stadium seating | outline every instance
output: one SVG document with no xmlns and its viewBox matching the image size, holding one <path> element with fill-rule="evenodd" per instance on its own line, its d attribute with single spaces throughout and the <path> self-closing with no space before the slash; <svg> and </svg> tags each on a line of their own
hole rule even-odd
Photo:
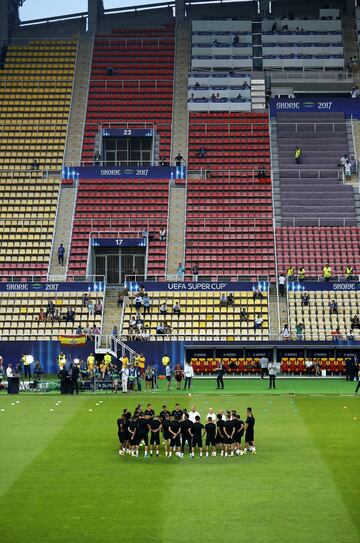
<svg viewBox="0 0 360 543">
<path fill-rule="evenodd" d="M 357 224 L 353 187 L 344 185 L 339 177 L 339 160 L 345 153 L 349 154 L 344 115 L 339 113 L 277 113 L 277 136 L 279 155 L 282 227 L 276 229 L 277 250 L 279 270 L 284 271 L 289 265 L 304 266 L 308 276 L 321 275 L 323 266 L 329 262 L 335 274 L 343 274 L 346 265 L 351 264 L 355 270 L 359 267 L 360 259 L 358 248 L 360 231 Z M 303 154 L 301 164 L 296 164 L 294 158 L 295 145 L 300 145 Z"/>
<path fill-rule="evenodd" d="M 62 165 L 70 106 L 77 44 L 77 40 L 35 40 L 26 45 L 12 45 L 8 47 L 4 69 L 0 71 L 0 113 L 1 131 L 0 154 L 0 196 L 2 203 L 0 211 L 0 234 L 1 238 L 0 261 L 0 274 L 5 275 L 28 275 L 42 276 L 47 274 L 60 185 L 59 174 Z M 31 171 L 32 165 L 36 159 L 40 169 Z"/>
<path fill-rule="evenodd" d="M 267 294 L 265 292 L 263 299 L 253 301 L 253 292 L 234 292 L 234 307 L 219 307 L 220 292 L 148 292 L 152 304 L 151 309 L 151 315 L 145 315 L 144 324 L 149 326 L 152 339 L 161 340 L 178 339 L 176 340 L 195 339 L 207 340 L 218 339 L 223 339 L 228 341 L 269 339 L 269 315 Z M 127 307 L 124 313 L 122 336 L 125 340 L 128 335 L 130 315 L 135 315 L 135 308 Z M 159 323 L 166 321 L 171 328 L 173 334 L 166 336 L 156 334 L 156 328 Z M 264 320 L 261 330 L 254 330 L 254 318 L 257 313 L 261 314 Z M 248 322 L 240 322 L 240 311 L 244 307 L 249 315 Z M 182 310 L 180 316 L 173 315 L 172 308 L 177 300 Z M 160 314 L 160 307 L 163 302 L 167 303 L 168 312 L 166 316 Z"/>
<path fill-rule="evenodd" d="M 339 160 L 345 154 L 350 155 L 347 137 L 347 128 L 343 113 L 327 113 L 277 113 L 276 120 L 281 198 L 281 212 L 282 224 L 292 226 L 295 218 L 297 225 L 317 225 L 320 219 L 322 225 L 342 225 L 342 220 L 346 220 L 346 225 L 356 225 L 356 220 L 353 187 L 348 185 L 344 185 L 339 174 Z M 296 163 L 294 157 L 295 149 L 297 145 L 301 148 L 302 154 L 301 164 Z"/>
<path fill-rule="evenodd" d="M 0 340 L 58 340 L 58 336 L 63 334 L 68 335 L 74 334 L 79 324 L 82 328 L 86 326 L 91 327 L 95 325 L 100 328 L 102 321 L 102 315 L 89 315 L 89 311 L 82 303 L 84 292 L 0 292 Z M 60 314 L 64 314 L 69 307 L 75 310 L 75 323 L 62 321 L 47 321 L 40 322 L 38 318 L 41 308 L 45 311 L 49 301 L 53 301 L 55 308 Z M 94 302 L 99 299 L 103 302 L 103 294 L 93 293 L 89 297 Z"/>
<path fill-rule="evenodd" d="M 188 83 L 188 107 L 189 111 L 251 111 L 251 77 L 249 73 L 223 71 L 219 72 L 203 71 L 189 72 Z"/>
<path fill-rule="evenodd" d="M 79 185 L 76 208 L 69 265 L 69 273 L 76 275 L 86 275 L 88 248 L 90 232 L 115 233 L 115 237 L 123 237 L 125 232 L 128 237 L 141 237 L 142 231 L 146 228 L 149 233 L 148 274 L 163 277 L 165 272 L 166 248 L 166 243 L 159 241 L 159 230 L 167 227 L 168 197 L 168 182 L 162 179 L 82 179 Z"/>
<path fill-rule="evenodd" d="M 265 69 L 324 69 L 344 69 L 344 53 L 341 26 L 341 20 L 336 19 L 330 20 L 322 20 L 296 19 L 292 20 L 276 19 L 263 19 L 262 24 L 263 58 L 263 65 Z M 275 23 L 277 28 L 272 30 Z"/>
<path fill-rule="evenodd" d="M 270 166 L 268 126 L 266 115 L 257 113 L 201 113 L 191 113 L 189 133 L 189 168 L 210 170 L 205 179 L 188 178 L 187 204 L 186 261 L 189 267 L 195 262 L 199 263 L 202 275 L 213 277 L 217 275 L 235 277 L 242 275 L 254 278 L 259 275 L 275 277 L 271 186 L 269 174 L 260 182 L 257 177 L 258 167 L 263 164 L 267 170 Z M 199 147 L 205 147 L 207 155 L 207 159 L 199 159 L 198 154 Z"/>
<path fill-rule="evenodd" d="M 192 26 L 192 59 L 191 61 L 193 69 L 235 69 L 252 69 L 253 65 L 252 32 L 252 23 L 250 19 L 241 21 L 233 21 L 227 20 L 219 21 L 203 20 L 193 21 Z M 233 40 L 236 33 L 239 38 L 238 43 L 234 44 Z"/>
<path fill-rule="evenodd" d="M 338 327 L 344 339 L 351 326 L 351 318 L 355 315 L 360 315 L 360 293 L 356 291 L 351 292 L 347 291 L 309 291 L 310 301 L 309 306 L 301 306 L 301 292 L 289 292 L 289 317 L 290 329 L 293 333 L 297 323 L 302 322 L 305 324 L 304 335 L 304 340 L 326 340 L 331 341 L 333 338 L 333 333 Z M 335 299 L 338 304 L 338 314 L 332 313 L 330 316 L 329 303 Z M 357 328 L 354 332 L 356 340 L 360 340 L 360 332 Z"/>
<path fill-rule="evenodd" d="M 235 374 L 255 374 L 260 372 L 259 363 L 260 358 L 256 357 L 220 357 L 216 358 L 200 357 L 191 357 L 191 363 L 195 374 L 209 374 L 214 372 L 219 363 L 222 363 L 228 375 Z"/>
<path fill-rule="evenodd" d="M 339 275 L 343 276 L 347 265 L 351 265 L 356 273 L 360 268 L 360 256 L 359 252 L 360 234 L 360 227 L 303 227 L 277 227 L 276 232 L 277 254 L 279 271 L 285 272 L 289 266 L 294 266 L 297 268 L 304 266 L 307 277 L 314 277 L 322 275 L 322 271 L 325 264 L 329 263 L 332 269 L 334 275 Z"/>
<path fill-rule="evenodd" d="M 146 124 L 147 127 L 156 125 L 156 131 L 160 135 L 159 154 L 170 158 L 170 145 L 172 114 L 174 47 L 174 30 L 172 25 L 160 28 L 122 31 L 115 31 L 110 35 L 98 35 L 95 40 L 88 103 L 82 160 L 92 163 L 94 152 L 94 140 L 100 124 L 125 127 L 140 128 Z M 114 70 L 111 76 L 107 74 L 108 66 Z"/>
<path fill-rule="evenodd" d="M 326 373 L 335 375 L 338 374 L 345 374 L 345 361 L 343 357 L 322 357 L 316 358 L 308 357 L 313 363 L 317 361 L 320 370 L 326 370 Z M 302 357 L 281 357 L 280 362 L 280 369 L 283 374 L 299 374 L 303 375 L 307 373 L 306 372 L 305 359 Z M 311 370 L 310 374 L 313 374 L 315 371 Z"/>
</svg>

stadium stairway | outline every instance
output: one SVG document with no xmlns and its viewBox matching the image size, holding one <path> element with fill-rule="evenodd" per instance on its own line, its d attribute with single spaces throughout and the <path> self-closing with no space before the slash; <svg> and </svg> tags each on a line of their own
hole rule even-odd
<svg viewBox="0 0 360 543">
<path fill-rule="evenodd" d="M 104 306 L 104 310 L 102 330 L 102 335 L 110 335 L 115 325 L 120 331 L 120 310 L 117 305 L 118 294 L 121 288 L 117 287 L 111 287 L 107 286 L 105 295 Z"/>
<path fill-rule="evenodd" d="M 72 232 L 74 211 L 77 191 L 77 186 L 61 185 L 55 228 L 55 232 L 53 241 L 52 252 L 49 274 L 52 280 L 65 280 Z M 58 261 L 57 250 L 61 242 L 65 249 L 64 266 L 59 265 Z"/>
<path fill-rule="evenodd" d="M 64 159 L 64 164 L 68 166 L 72 165 L 77 167 L 81 162 L 82 145 L 85 126 L 91 67 L 93 46 L 93 37 L 79 34 L 79 37 L 75 73 L 69 124 Z"/>
<path fill-rule="evenodd" d="M 354 3 L 347 2 L 347 7 L 346 11 L 343 11 L 341 16 L 342 22 L 342 32 L 344 49 L 345 63 L 346 67 L 353 56 L 358 57 L 359 53 L 357 39 L 357 33 L 355 25 L 355 12 Z"/>
<path fill-rule="evenodd" d="M 310 225 L 318 223 L 318 218 L 330 221 L 346 219 L 349 225 L 351 220 L 356 224 L 356 217 L 354 197 L 352 187 L 344 185 L 338 175 L 338 162 L 345 152 L 349 154 L 349 148 L 347 136 L 347 129 L 343 114 L 332 113 L 278 113 L 277 118 L 277 137 L 280 172 L 281 208 L 282 224 L 291 226 L 295 218 L 298 224 Z M 295 163 L 294 154 L 296 145 L 301 146 L 303 158 L 300 165 Z"/>
<path fill-rule="evenodd" d="M 93 43 L 93 38 L 80 34 L 78 44 L 72 98 L 65 151 L 64 158 L 64 165 L 70 165 L 77 166 L 81 164 L 82 144 L 85 124 L 88 93 L 89 86 Z M 70 246 L 70 242 L 72 234 L 73 218 L 77 192 L 76 186 L 70 186 L 66 184 L 61 186 L 55 228 L 55 232 L 52 250 L 52 255 L 50 267 L 50 277 L 65 279 Z M 58 265 L 57 250 L 61 242 L 65 248 L 65 257 L 64 266 Z"/>
<path fill-rule="evenodd" d="M 187 21 L 186 22 L 177 24 L 175 34 L 176 38 L 175 43 L 175 58 L 173 108 L 172 129 L 171 154 L 172 160 L 180 151 L 187 164 L 188 134 L 189 119 L 187 102 L 188 92 L 188 77 L 190 56 L 191 38 L 191 23 Z"/>
<path fill-rule="evenodd" d="M 186 185 L 172 182 L 169 189 L 169 206 L 168 225 L 167 248 L 167 263 L 166 272 L 168 280 L 176 279 L 176 272 L 179 262 L 185 263 L 185 233 L 186 211 Z"/>
</svg>

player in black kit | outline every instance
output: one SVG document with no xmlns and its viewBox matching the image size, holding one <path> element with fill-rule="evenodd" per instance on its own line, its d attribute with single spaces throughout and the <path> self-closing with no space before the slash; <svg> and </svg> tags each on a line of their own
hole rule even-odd
<svg viewBox="0 0 360 543">
<path fill-rule="evenodd" d="M 244 432 L 244 426 L 245 428 L 244 422 L 241 418 L 239 414 L 235 416 L 235 434 L 234 438 L 235 446 L 235 451 L 237 455 L 242 455 L 245 453 L 242 449 L 241 440 L 243 436 Z"/>
<path fill-rule="evenodd" d="M 254 440 L 254 430 L 255 420 L 254 416 L 252 412 L 252 408 L 248 406 L 247 411 L 247 418 L 245 424 L 245 450 L 244 452 L 248 451 L 252 453 L 256 453 L 256 450 Z"/>
<path fill-rule="evenodd" d="M 179 450 L 180 446 L 180 432 L 181 430 L 180 425 L 180 421 L 172 415 L 170 422 L 169 433 L 170 431 L 170 451 L 168 457 L 169 458 L 171 458 L 173 451 L 176 455 L 177 456 L 181 456 L 181 454 Z"/>
<path fill-rule="evenodd" d="M 161 427 L 162 427 L 159 417 L 155 417 L 151 419 L 148 425 L 150 432 L 150 456 L 154 455 L 153 454 L 153 446 L 157 447 L 156 448 L 156 456 L 159 456 L 160 434 Z"/>
<path fill-rule="evenodd" d="M 138 457 L 140 440 L 139 439 L 138 424 L 138 420 L 136 417 L 132 417 L 129 422 L 129 427 L 128 427 L 130 438 L 129 440 L 130 448 L 132 456 L 134 456 Z"/>
<path fill-rule="evenodd" d="M 216 427 L 216 443 L 218 447 L 221 451 L 221 456 L 225 455 L 224 454 L 224 427 L 225 423 L 222 417 L 222 414 L 219 413 L 217 416 Z"/>
<path fill-rule="evenodd" d="M 229 412 L 228 412 L 224 427 L 224 432 L 225 440 L 224 438 L 225 448 L 225 458 L 229 457 L 228 456 L 228 452 L 229 450 L 232 457 L 233 455 L 233 439 L 235 431 L 234 423 Z"/>
<path fill-rule="evenodd" d="M 125 454 L 125 414 L 127 410 L 125 408 L 122 415 L 117 419 L 118 434 L 119 442 L 120 442 L 119 455 L 121 455 Z"/>
<path fill-rule="evenodd" d="M 209 446 L 213 447 L 212 448 L 211 456 L 216 456 L 216 426 L 214 422 L 212 421 L 212 417 L 208 417 L 207 422 L 205 425 L 206 439 L 205 446 L 206 444 L 206 457 L 210 456 L 209 455 Z"/>
<path fill-rule="evenodd" d="M 190 428 L 189 432 L 192 438 L 192 457 L 194 458 L 195 447 L 199 447 L 199 452 L 201 458 L 202 456 L 202 435 L 204 427 L 204 426 L 200 421 L 200 417 L 201 416 L 197 415 L 191 429 Z"/>
<path fill-rule="evenodd" d="M 175 409 L 172 411 L 172 415 L 175 419 L 179 421 L 181 420 L 183 415 L 183 411 L 180 408 L 180 407 L 178 403 L 175 405 Z"/>
<path fill-rule="evenodd" d="M 191 457 L 192 443 L 192 441 L 191 436 L 189 431 L 190 431 L 193 425 L 192 421 L 190 421 L 188 412 L 184 415 L 184 419 L 180 422 L 181 430 L 181 437 L 182 441 L 181 448 L 181 455 L 183 458 L 185 446 L 186 444 L 188 445 L 190 457 Z"/>
<path fill-rule="evenodd" d="M 138 436 L 139 444 L 143 441 L 144 441 L 145 447 L 145 452 L 144 456 L 147 457 L 148 455 L 149 438 L 148 434 L 149 430 L 148 425 L 148 421 L 146 416 L 144 412 L 140 412 L 139 414 L 138 423 Z"/>
<path fill-rule="evenodd" d="M 144 412 L 145 415 L 149 422 L 153 417 L 154 417 L 155 413 L 154 409 L 153 409 L 151 404 L 149 403 L 147 404 L 147 408 Z"/>
<path fill-rule="evenodd" d="M 170 440 L 171 436 L 170 431 L 170 416 L 167 412 L 162 420 L 162 429 L 164 442 L 165 456 L 168 456 L 170 452 Z"/>
</svg>

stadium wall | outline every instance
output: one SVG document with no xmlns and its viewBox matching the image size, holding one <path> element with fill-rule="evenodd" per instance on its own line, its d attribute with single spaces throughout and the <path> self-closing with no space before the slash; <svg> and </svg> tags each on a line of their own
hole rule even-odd
<svg viewBox="0 0 360 543">
<path fill-rule="evenodd" d="M 58 341 L 20 341 L 0 341 L 0 351 L 1 355 L 6 362 L 6 367 L 9 362 L 15 365 L 20 361 L 23 354 L 33 355 L 35 361 L 39 361 L 45 374 L 57 374 L 58 370 L 57 358 L 60 352 L 64 353 L 69 363 L 71 363 L 75 357 L 82 360 L 86 360 L 90 353 L 94 353 L 94 341 L 88 341 L 86 344 L 73 346 L 63 345 Z"/>
</svg>

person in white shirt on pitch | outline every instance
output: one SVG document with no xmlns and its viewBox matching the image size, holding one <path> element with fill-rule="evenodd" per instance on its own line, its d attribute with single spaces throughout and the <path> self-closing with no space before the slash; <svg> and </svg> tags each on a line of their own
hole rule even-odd
<svg viewBox="0 0 360 543">
<path fill-rule="evenodd" d="M 194 376 L 194 371 L 192 365 L 186 362 L 185 361 L 184 370 L 184 378 L 185 376 L 184 391 L 186 388 L 190 389 L 191 385 L 192 379 Z"/>
<path fill-rule="evenodd" d="M 214 414 L 214 410 L 211 406 L 209 409 L 208 415 L 207 413 L 206 419 L 207 421 L 210 417 L 212 420 L 212 422 L 216 422 L 217 418 L 215 412 Z"/>
<path fill-rule="evenodd" d="M 190 411 L 189 414 L 189 420 L 194 423 L 195 421 L 196 423 L 196 416 L 200 416 L 199 412 L 196 411 L 196 407 L 194 406 L 192 406 Z"/>
<path fill-rule="evenodd" d="M 13 371 L 12 364 L 8 364 L 8 366 L 6 372 L 7 377 L 9 378 L 13 377 Z"/>
<path fill-rule="evenodd" d="M 122 369 L 122 391 L 123 393 L 127 393 L 128 389 L 129 368 L 126 366 Z"/>
</svg>

